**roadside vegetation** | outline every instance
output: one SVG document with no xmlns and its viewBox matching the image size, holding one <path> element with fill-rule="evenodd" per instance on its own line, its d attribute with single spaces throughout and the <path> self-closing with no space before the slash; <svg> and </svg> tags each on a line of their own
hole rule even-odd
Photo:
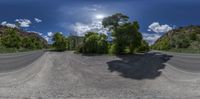
<svg viewBox="0 0 200 99">
<path fill-rule="evenodd" d="M 140 26 L 139 28 L 139 24 L 137 21 L 131 22 L 129 21 L 129 17 L 120 13 L 117 13 L 113 15 L 105 18 L 103 19 L 102 24 L 105 28 L 109 28 L 109 29 L 112 34 L 112 41 L 110 42 L 108 42 L 108 36 L 104 34 L 100 33 L 93 32 L 89 32 L 83 37 L 73 36 L 65 37 L 60 33 L 55 33 L 53 37 L 53 47 L 58 51 L 72 50 L 76 50 L 76 52 L 86 54 L 112 54 L 128 54 L 126 53 L 132 54 L 138 52 L 144 52 L 149 51 L 149 47 L 147 42 L 143 40 L 142 34 L 139 32 Z"/>
<path fill-rule="evenodd" d="M 39 34 L 33 33 L 25 33 L 25 32 L 20 30 L 16 28 L 2 27 L 0 29 L 0 53 L 9 53 L 14 52 L 29 51 L 34 50 L 43 49 L 47 47 L 47 42 L 38 35 Z"/>
<path fill-rule="evenodd" d="M 65 38 L 61 33 L 57 32 L 58 33 L 55 33 L 52 40 L 54 41 L 53 46 L 54 48 L 55 46 L 55 50 L 59 51 L 63 51 L 66 50 L 67 43 L 65 39 Z"/>
<path fill-rule="evenodd" d="M 129 21 L 129 17 L 120 13 L 113 14 L 115 15 L 105 17 L 102 21 L 102 25 L 110 31 L 111 36 L 102 33 L 98 33 L 90 31 L 81 37 L 72 35 L 67 37 L 62 34 L 58 32 L 53 35 L 52 39 L 53 43 L 52 43 L 50 48 L 56 51 L 65 51 L 67 50 L 72 51 L 76 51 L 77 53 L 90 54 L 131 54 L 141 52 L 146 52 L 151 49 L 156 50 L 160 50 L 177 52 L 192 53 L 200 53 L 200 26 L 189 26 L 177 28 L 170 31 L 166 33 L 160 38 L 150 47 L 148 43 L 143 39 L 142 35 L 139 31 L 140 27 L 139 23 L 136 21 L 132 21 L 134 22 Z M 16 52 L 36 50 L 43 49 L 47 49 L 49 46 L 46 40 L 39 35 L 35 33 L 29 33 L 19 29 L 20 28 L 11 28 L 3 26 L 0 26 L 0 53 Z M 111 41 L 107 39 L 112 39 Z"/>
<path fill-rule="evenodd" d="M 190 25 L 192 26 L 181 27 L 170 31 L 164 35 L 159 39 L 158 39 L 154 45 L 152 45 L 152 49 L 157 50 L 161 50 L 177 52 L 192 53 L 200 53 L 200 26 L 194 26 Z"/>
</svg>

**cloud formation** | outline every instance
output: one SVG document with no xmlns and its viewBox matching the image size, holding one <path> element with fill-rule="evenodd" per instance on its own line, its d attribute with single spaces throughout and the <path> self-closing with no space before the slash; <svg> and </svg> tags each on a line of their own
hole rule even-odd
<svg viewBox="0 0 200 99">
<path fill-rule="evenodd" d="M 102 23 L 100 22 L 102 21 L 97 20 L 96 21 L 92 21 L 92 23 L 88 24 L 86 24 L 78 22 L 71 26 L 73 30 L 75 33 L 75 35 L 82 36 L 83 36 L 88 32 L 93 32 L 102 33 L 107 35 L 108 31 L 108 29 L 103 27 Z"/>
<path fill-rule="evenodd" d="M 34 18 L 34 20 L 38 23 L 42 22 L 42 20 L 38 18 Z"/>
<path fill-rule="evenodd" d="M 43 36 L 43 37 L 48 43 L 50 40 L 51 39 L 47 36 Z"/>
<path fill-rule="evenodd" d="M 47 32 L 48 37 L 52 37 L 53 36 L 53 32 Z"/>
<path fill-rule="evenodd" d="M 154 44 L 156 40 L 158 40 L 161 36 L 161 35 L 157 33 L 153 34 L 147 33 L 142 33 L 143 37 L 143 39 L 147 41 L 147 43 L 148 41 L 150 45 Z"/>
<path fill-rule="evenodd" d="M 44 35 L 43 33 L 35 31 L 26 31 L 30 33 L 35 33 L 39 35 L 44 38 L 47 42 L 50 42 L 51 41 L 51 37 L 47 36 L 49 35 Z"/>
<path fill-rule="evenodd" d="M 16 25 L 11 23 L 6 23 L 8 22 L 4 21 L 0 24 L 3 26 L 6 26 L 12 28 L 17 28 L 17 26 Z"/>
<path fill-rule="evenodd" d="M 169 31 L 173 29 L 171 26 L 170 26 L 166 24 L 162 25 L 161 26 L 159 22 L 153 22 L 153 23 L 149 25 L 148 30 L 148 31 L 152 31 L 158 33 L 164 33 Z"/>
<path fill-rule="evenodd" d="M 16 19 L 15 21 L 20 24 L 18 25 L 21 27 L 30 27 L 31 21 L 27 19 Z"/>
</svg>

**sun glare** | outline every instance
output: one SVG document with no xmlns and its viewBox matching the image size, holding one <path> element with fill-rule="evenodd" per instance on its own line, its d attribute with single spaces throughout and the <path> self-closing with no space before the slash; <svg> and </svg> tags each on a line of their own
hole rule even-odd
<svg viewBox="0 0 200 99">
<path fill-rule="evenodd" d="M 95 19 L 103 19 L 105 16 L 101 14 L 97 14 L 95 17 L 97 18 Z"/>
</svg>

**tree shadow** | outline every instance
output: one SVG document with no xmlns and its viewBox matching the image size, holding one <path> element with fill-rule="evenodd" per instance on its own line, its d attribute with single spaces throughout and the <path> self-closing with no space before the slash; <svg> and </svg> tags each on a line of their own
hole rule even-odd
<svg viewBox="0 0 200 99">
<path fill-rule="evenodd" d="M 154 79 L 162 74 L 160 70 L 165 68 L 165 67 L 164 63 L 168 61 L 172 56 L 164 54 L 158 53 L 146 53 L 144 54 L 126 55 L 118 55 L 119 60 L 115 60 L 107 62 L 108 66 L 108 70 L 111 72 L 117 72 L 121 74 L 119 75 L 126 78 L 137 79 L 135 80 L 150 79 Z"/>
</svg>

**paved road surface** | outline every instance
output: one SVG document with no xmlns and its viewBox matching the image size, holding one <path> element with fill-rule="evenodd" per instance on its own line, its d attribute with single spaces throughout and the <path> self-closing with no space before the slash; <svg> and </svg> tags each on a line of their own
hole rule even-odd
<svg viewBox="0 0 200 99">
<path fill-rule="evenodd" d="M 28 65 L 37 59 L 41 56 L 43 55 L 44 51 L 35 51 L 31 52 L 18 53 L 12 54 L 13 53 L 9 54 L 6 54 L 0 55 L 0 73 L 5 72 L 9 72 L 15 70 L 20 69 L 27 66 Z"/>
<path fill-rule="evenodd" d="M 175 59 L 183 60 L 182 55 L 181 57 L 168 54 L 161 54 L 153 52 L 147 54 L 143 54 L 124 56 L 112 56 L 104 55 L 100 56 L 84 55 L 77 55 L 70 52 L 47 52 L 36 60 L 30 64 L 19 69 L 9 71 L 8 73 L 4 72 L 0 73 L 0 98 L 29 99 L 200 99 L 200 75 L 197 70 L 193 73 L 194 68 L 187 72 L 185 67 L 187 62 L 186 60 L 183 66 L 177 62 L 173 63 Z M 190 55 L 188 57 L 192 56 L 194 62 L 198 55 L 194 56 Z M 175 64 L 181 65 L 178 68 Z M 196 65 L 193 67 L 198 68 L 198 66 Z M 184 54 L 184 59 L 187 60 L 185 56 Z"/>
<path fill-rule="evenodd" d="M 178 69 L 180 69 L 184 71 L 196 73 L 200 73 L 200 54 L 185 54 L 181 53 L 165 52 L 160 52 L 160 53 L 169 55 L 170 56 L 172 57 L 170 59 L 167 63 Z M 158 51 L 157 53 L 159 53 Z"/>
</svg>

